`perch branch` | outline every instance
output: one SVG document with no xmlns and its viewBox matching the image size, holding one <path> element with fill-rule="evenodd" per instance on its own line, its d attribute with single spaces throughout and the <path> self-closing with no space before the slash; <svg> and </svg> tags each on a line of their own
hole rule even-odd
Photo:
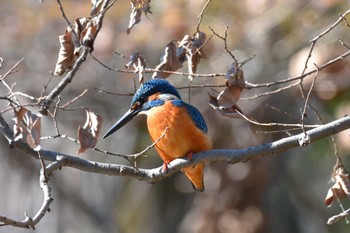
<svg viewBox="0 0 350 233">
<path fill-rule="evenodd" d="M 171 175 L 182 168 L 203 162 L 207 163 L 219 161 L 224 161 L 230 163 L 244 162 L 256 158 L 277 154 L 292 148 L 300 147 L 300 141 L 304 140 L 306 134 L 303 133 L 288 137 L 269 143 L 265 143 L 260 145 L 237 150 L 216 149 L 193 154 L 193 162 L 188 161 L 187 159 L 181 158 L 173 160 L 169 165 L 167 171 L 162 170 L 162 166 L 157 168 L 151 169 L 136 168 L 131 166 L 98 162 L 87 160 L 53 151 L 43 150 L 39 151 L 43 160 L 55 162 L 47 166 L 46 172 L 48 176 L 55 170 L 65 166 L 88 172 L 95 173 L 118 176 L 126 176 L 154 183 Z M 346 116 L 340 119 L 307 131 L 308 142 L 312 143 L 317 140 L 333 135 L 350 128 L 350 117 Z M 12 135 L 12 131 L 0 114 L 0 132 L 14 145 L 12 146 L 25 154 L 38 159 L 38 154 L 27 144 L 21 141 L 11 142 Z M 304 142 L 302 145 L 307 146 Z"/>
</svg>

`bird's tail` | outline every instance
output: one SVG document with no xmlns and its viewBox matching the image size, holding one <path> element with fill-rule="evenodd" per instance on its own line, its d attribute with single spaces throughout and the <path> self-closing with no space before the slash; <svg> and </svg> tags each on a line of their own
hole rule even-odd
<svg viewBox="0 0 350 233">
<path fill-rule="evenodd" d="M 202 164 L 198 164 L 193 167 L 188 167 L 181 169 L 192 183 L 193 187 L 196 191 L 203 192 L 204 190 L 203 176 L 204 168 L 204 164 L 200 163 Z"/>
</svg>

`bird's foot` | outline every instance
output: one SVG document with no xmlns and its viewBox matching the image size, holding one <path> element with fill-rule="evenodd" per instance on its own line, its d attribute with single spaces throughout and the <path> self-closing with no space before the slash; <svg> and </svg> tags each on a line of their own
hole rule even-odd
<svg viewBox="0 0 350 233">
<path fill-rule="evenodd" d="M 187 156 L 189 161 L 192 162 L 193 162 L 193 154 L 195 153 L 190 152 Z"/>
<path fill-rule="evenodd" d="M 166 173 L 168 171 L 168 167 L 169 163 L 168 161 L 164 161 L 163 165 L 163 169 Z"/>
</svg>

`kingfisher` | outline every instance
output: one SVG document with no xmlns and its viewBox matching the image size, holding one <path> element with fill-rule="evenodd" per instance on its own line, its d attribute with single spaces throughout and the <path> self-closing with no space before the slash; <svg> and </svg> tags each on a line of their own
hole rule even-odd
<svg viewBox="0 0 350 233">
<path fill-rule="evenodd" d="M 156 142 L 154 147 L 163 161 L 163 167 L 166 171 L 168 163 L 177 158 L 186 157 L 191 160 L 193 153 L 212 149 L 212 141 L 208 134 L 208 129 L 203 117 L 197 108 L 183 101 L 177 89 L 166 80 L 159 78 L 155 78 L 141 85 L 134 95 L 129 109 L 105 134 L 103 138 L 107 137 L 122 127 L 130 121 L 136 116 L 144 113 L 147 117 L 147 126 L 152 141 Z M 204 169 L 204 164 L 200 163 L 194 166 L 181 169 L 191 182 L 193 187 L 197 191 L 204 191 L 203 175 Z"/>
</svg>

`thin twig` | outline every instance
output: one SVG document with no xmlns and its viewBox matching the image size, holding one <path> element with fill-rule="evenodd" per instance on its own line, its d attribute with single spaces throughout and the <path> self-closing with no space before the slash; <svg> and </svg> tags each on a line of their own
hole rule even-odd
<svg viewBox="0 0 350 233">
<path fill-rule="evenodd" d="M 202 10 L 197 18 L 198 20 L 197 27 L 196 31 L 198 32 L 200 31 L 199 29 L 204 13 L 204 12 L 207 8 L 209 4 L 212 0 L 208 0 L 202 9 Z"/>
<path fill-rule="evenodd" d="M 301 123 L 302 121 L 302 129 L 305 134 L 305 123 L 304 121 L 307 116 L 306 113 L 307 108 L 309 105 L 309 101 L 311 93 L 314 88 L 315 83 L 318 73 L 317 71 L 314 76 L 310 87 L 306 97 L 305 100 L 303 109 L 302 114 Z M 313 64 L 317 67 L 315 68 L 318 68 L 316 64 Z"/>
<path fill-rule="evenodd" d="M 158 138 L 150 145 L 145 148 L 145 149 L 138 153 L 130 155 L 127 156 L 130 157 L 134 157 L 132 158 L 136 159 L 152 148 L 156 146 L 156 145 L 160 140 L 164 138 L 166 133 L 169 128 L 167 126 L 164 131 L 159 138 Z"/>
<path fill-rule="evenodd" d="M 237 114 L 250 123 L 255 124 L 253 125 L 264 126 L 271 127 L 275 126 L 288 127 L 299 127 L 300 130 L 303 126 L 302 124 L 296 124 L 278 123 L 274 123 L 276 122 L 270 123 L 261 123 L 253 120 L 249 118 L 240 112 L 238 111 L 236 111 L 235 114 Z M 304 125 L 304 127 L 309 128 L 316 128 L 322 126 L 320 125 Z"/>
<path fill-rule="evenodd" d="M 301 75 L 296 76 L 281 80 L 277 81 L 269 82 L 265 83 L 255 84 L 249 83 L 251 84 L 247 87 L 246 88 L 248 89 L 266 87 L 271 87 L 271 86 L 284 84 L 290 82 L 291 82 L 302 79 L 305 77 L 315 73 L 319 71 L 321 71 L 325 68 L 336 63 L 337 62 L 341 60 L 343 60 L 350 55 L 350 51 L 348 51 L 346 52 L 331 60 L 330 60 L 322 65 L 319 66 L 317 70 L 316 68 L 305 73 Z"/>
<path fill-rule="evenodd" d="M 57 3 L 61 12 L 62 16 L 65 20 L 67 22 L 68 26 L 72 25 L 68 19 L 65 13 L 62 5 L 60 1 L 61 0 L 56 0 Z M 73 31 L 75 34 L 74 30 Z"/>
<path fill-rule="evenodd" d="M 226 34 L 223 36 L 221 36 L 217 33 L 209 26 L 208 26 L 210 30 L 211 30 L 214 35 L 216 35 L 216 36 L 224 41 L 224 48 L 225 50 L 231 57 L 235 62 L 237 65 L 238 63 L 238 61 L 233 54 L 228 48 L 227 44 L 227 40 L 228 32 L 227 34 L 228 28 L 227 26 L 224 32 Z"/>
<path fill-rule="evenodd" d="M 72 99 L 65 104 L 62 105 L 61 108 L 64 108 L 73 103 L 83 96 L 84 95 L 86 94 L 87 90 L 86 88 L 82 93 Z"/>
<path fill-rule="evenodd" d="M 340 16 L 336 22 L 335 22 L 323 32 L 321 33 L 310 41 L 311 42 L 317 41 L 318 40 L 322 37 L 328 33 L 335 27 L 349 14 L 350 14 L 350 9 L 347 10 L 347 11 L 342 14 L 340 14 Z"/>
<path fill-rule="evenodd" d="M 9 91 L 11 95 L 12 97 L 13 95 L 14 100 L 16 103 L 16 104 L 20 105 L 20 103 L 16 96 L 13 92 L 11 87 L 6 83 L 4 79 L 9 75 L 13 73 L 14 71 L 23 60 L 23 58 L 21 58 L 18 62 L 7 71 L 4 75 L 0 75 L 0 80 L 3 84 Z"/>
<path fill-rule="evenodd" d="M 120 96 L 132 96 L 135 94 L 133 93 L 121 93 L 113 92 L 105 90 L 98 88 L 95 87 L 94 89 L 102 93 L 113 95 Z"/>
<path fill-rule="evenodd" d="M 166 70 L 162 70 L 151 68 L 145 68 L 144 72 L 147 73 L 161 72 L 169 74 L 185 76 L 193 75 L 191 76 L 196 77 L 223 77 L 227 74 L 221 73 L 202 74 L 196 73 L 192 74 L 184 72 L 170 71 Z M 93 59 L 97 62 L 102 66 L 111 71 L 115 71 L 117 72 L 134 74 L 138 71 L 137 70 L 127 69 L 123 69 L 113 68 L 107 65 L 102 62 L 97 58 L 95 56 L 91 55 Z"/>
<path fill-rule="evenodd" d="M 135 167 L 133 162 L 129 156 L 128 155 L 124 155 L 119 153 L 116 153 L 105 150 L 100 149 L 96 147 L 92 148 L 92 150 L 108 155 L 110 155 L 120 157 L 126 159 L 129 164 L 130 165 L 134 167 Z"/>
</svg>

